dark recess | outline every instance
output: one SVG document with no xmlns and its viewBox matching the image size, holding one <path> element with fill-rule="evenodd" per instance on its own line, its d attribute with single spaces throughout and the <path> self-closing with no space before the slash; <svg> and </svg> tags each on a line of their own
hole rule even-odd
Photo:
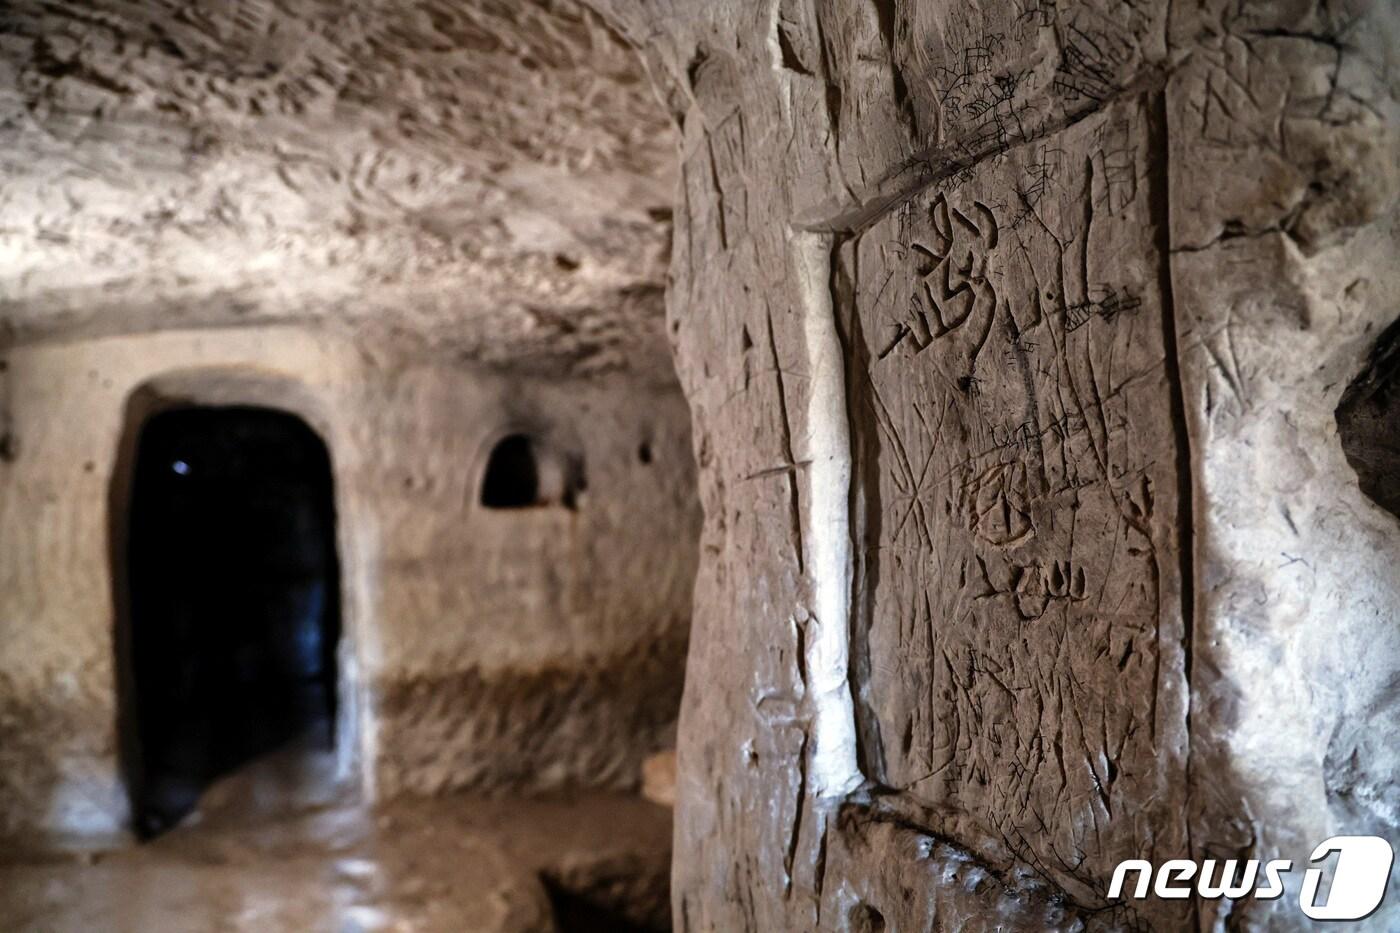
<svg viewBox="0 0 1400 933">
<path fill-rule="evenodd" d="M 481 485 L 480 502 L 483 507 L 494 509 L 520 509 L 538 506 L 561 505 L 570 510 L 577 509 L 579 497 L 587 488 L 581 456 L 566 454 L 549 445 L 540 445 L 529 435 L 515 432 L 500 439 L 490 452 Z"/>
<path fill-rule="evenodd" d="M 1363 370 L 1345 391 L 1336 411 L 1339 436 L 1345 456 L 1356 473 L 1361 491 L 1390 513 L 1400 518 L 1400 320 L 1396 320 L 1381 334 Z"/>
<path fill-rule="evenodd" d="M 514 434 L 501 439 L 491 451 L 481 489 L 481 503 L 484 507 L 501 509 L 529 507 L 540 503 L 539 471 L 533 443 L 526 435 Z"/>
<path fill-rule="evenodd" d="M 195 806 L 210 781 L 298 736 L 329 748 L 334 738 L 336 687 L 335 652 L 341 630 L 331 465 L 325 445 L 304 422 L 292 415 L 266 409 L 186 407 L 153 414 L 139 431 L 131 482 L 124 555 L 129 605 L 118 631 L 125 703 L 132 705 L 120 718 L 129 755 L 124 763 L 136 832 L 145 839 L 168 829 Z"/>
<path fill-rule="evenodd" d="M 626 879 L 615 879 L 619 882 L 615 890 L 591 891 L 574 890 L 548 877 L 541 877 L 549 897 L 556 926 L 560 933 L 663 933 L 670 930 L 668 901 L 664 896 L 655 905 L 641 901 L 631 904 Z M 664 887 L 658 890 L 664 894 Z"/>
<path fill-rule="evenodd" d="M 871 905 L 861 903 L 852 908 L 849 919 L 849 929 L 854 933 L 882 933 L 886 928 L 886 922 L 882 914 Z"/>
</svg>

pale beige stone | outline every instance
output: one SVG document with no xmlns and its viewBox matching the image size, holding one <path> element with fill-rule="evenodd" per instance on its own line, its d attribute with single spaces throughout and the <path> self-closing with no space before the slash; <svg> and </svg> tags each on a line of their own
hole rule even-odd
<svg viewBox="0 0 1400 933">
<path fill-rule="evenodd" d="M 676 794 L 676 754 L 674 749 L 667 749 L 649 756 L 642 762 L 642 783 L 641 792 L 644 797 L 654 803 L 669 807 L 674 807 Z"/>
<path fill-rule="evenodd" d="M 348 604 L 356 615 L 361 770 L 379 790 L 490 784 L 516 753 L 545 784 L 577 773 L 634 781 L 648 752 L 672 746 L 661 716 L 678 657 L 689 577 L 685 414 L 659 350 L 669 340 L 691 417 L 703 519 L 677 756 L 674 920 L 681 930 L 1303 929 L 1296 882 L 1279 901 L 1108 903 L 1111 869 L 1124 858 L 1293 858 L 1337 832 L 1400 836 L 1396 743 L 1400 530 L 1386 471 L 1400 282 L 1400 15 L 1383 0 L 1170 3 L 1058 0 L 972 5 L 933 0 L 593 0 L 588 6 L 420 0 L 371 17 L 291 0 L 181 22 L 169 34 L 115 3 L 98 22 L 24 2 L 3 40 L 7 149 L 1 306 L 10 372 L 1 380 L 0 534 L 27 544 L 0 552 L 0 631 L 23 661 L 0 667 L 1 733 L 23 737 L 0 776 L 13 789 L 52 785 L 55 756 L 68 768 L 53 822 L 95 826 L 114 812 L 103 581 L 95 515 L 126 392 L 157 376 L 135 357 L 226 368 L 239 392 L 259 391 L 258 360 L 344 455 L 342 486 L 357 497 L 345 550 L 365 583 Z M 598 616 L 562 617 L 553 575 L 532 562 L 514 592 L 545 593 L 509 637 L 479 644 L 434 622 L 471 603 L 455 555 L 501 544 L 503 528 L 467 534 L 444 517 L 475 449 L 447 426 L 520 398 L 549 410 L 560 431 L 578 430 L 584 402 L 610 410 L 603 456 L 620 465 L 647 424 L 661 471 L 604 509 L 612 520 L 571 568 Z M 571 526 L 542 512 L 512 554 L 559 554 Z M 459 698 L 560 727 L 548 744 L 510 718 L 461 718 Z M 611 696 L 631 697 L 633 721 L 597 712 Z M 614 690 L 618 667 L 657 672 Z M 1395 927 L 1391 902 L 1361 928 Z M 624 744 L 601 720 L 648 739 Z M 62 574 L 72 595 L 38 583 Z M 501 687 L 494 671 L 532 674 Z"/>
</svg>

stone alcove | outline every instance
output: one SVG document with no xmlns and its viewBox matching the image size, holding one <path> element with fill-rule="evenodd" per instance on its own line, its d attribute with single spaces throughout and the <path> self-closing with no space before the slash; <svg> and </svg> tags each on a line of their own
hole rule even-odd
<svg viewBox="0 0 1400 933">
<path fill-rule="evenodd" d="M 352 639 L 361 623 L 355 581 L 341 571 L 348 543 L 338 513 L 354 509 L 339 496 L 325 407 L 314 391 L 296 379 L 239 367 L 214 367 L 163 372 L 129 391 L 109 485 L 108 507 L 118 748 L 131 825 L 142 838 L 164 831 L 193 809 L 208 786 L 225 774 L 294 743 L 297 756 L 279 767 L 277 796 L 268 809 L 294 811 L 360 791 L 361 712 L 367 703 Z M 299 626 L 312 623 L 317 641 L 329 696 L 295 696 L 274 678 L 265 688 L 283 690 L 260 707 L 256 695 L 233 701 L 219 694 L 251 687 L 247 679 L 287 672 L 285 633 L 269 630 L 253 641 L 243 634 L 256 625 Z M 247 523 L 257 503 L 219 503 L 212 497 L 250 494 L 276 480 L 251 476 L 247 470 L 274 471 L 288 457 L 306 462 L 282 482 L 323 488 L 297 489 L 297 497 L 315 496 L 304 516 L 325 540 L 302 542 L 325 556 L 282 553 L 298 527 L 278 523 L 278 510 L 295 517 L 288 503 L 262 505 L 259 524 Z M 315 622 L 288 613 L 285 591 L 245 604 L 246 619 L 229 614 L 246 594 L 267 589 L 308 561 L 320 567 L 323 609 Z M 220 475 L 201 496 L 176 492 L 214 470 Z M 241 554 L 219 537 L 241 532 L 259 554 Z M 178 449 L 191 450 L 204 461 L 151 462 Z M 280 728 L 272 719 L 309 700 L 314 703 Z M 187 657 L 161 643 L 178 638 Z M 173 533 L 186 539 L 167 544 L 159 539 Z"/>
<path fill-rule="evenodd" d="M 518 426 L 502 433 L 491 442 L 480 473 L 479 505 L 488 509 L 511 509 L 556 506 L 570 510 L 578 509 L 580 496 L 587 490 L 586 464 L 577 444 L 565 444 L 559 438 L 542 436 L 538 430 Z"/>
</svg>

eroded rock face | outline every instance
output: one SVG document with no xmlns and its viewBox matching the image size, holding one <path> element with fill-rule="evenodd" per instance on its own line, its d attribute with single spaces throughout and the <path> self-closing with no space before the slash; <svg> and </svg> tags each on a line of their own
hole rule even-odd
<svg viewBox="0 0 1400 933">
<path fill-rule="evenodd" d="M 695 434 L 705 519 L 679 759 L 675 918 L 683 930 L 1298 927 L 1297 875 L 1280 901 L 1108 901 L 1109 873 L 1122 858 L 1290 858 L 1299 864 L 1331 833 L 1396 833 L 1397 523 L 1370 467 L 1384 451 L 1386 335 L 1400 307 L 1397 15 L 1385 2 L 1235 4 L 1052 0 L 996 5 L 835 0 L 595 0 L 600 20 L 572 8 L 423 2 L 366 17 L 312 4 L 160 19 L 127 7 L 53 13 L 19 5 L 3 40 L 11 75 L 9 171 L 33 182 L 10 190 L 8 327 L 16 339 L 241 319 L 350 323 L 354 365 L 395 367 L 402 348 L 628 370 L 660 336 L 628 324 L 657 302 L 666 219 L 660 120 L 630 116 L 647 94 L 612 29 L 640 47 L 683 138 L 667 306 Z M 389 644 L 374 658 L 404 664 L 385 710 L 402 712 L 414 747 L 476 748 L 477 732 L 411 721 L 437 701 L 419 694 L 410 658 Z M 570 704 L 610 676 L 607 665 L 551 681 Z M 392 546 L 420 556 L 436 540 L 405 510 Z M 495 681 L 457 669 L 440 695 L 493 696 Z M 579 110 L 534 105 L 575 84 L 598 89 Z M 5 460 L 25 457 L 24 415 L 7 414 Z M 394 607 L 422 607 L 411 584 L 390 595 Z M 64 714 L 102 719 L 100 702 Z M 548 722 L 556 704 L 521 705 Z M 96 164 L 72 158 L 90 138 Z M 1394 926 L 1394 904 L 1369 923 Z"/>
<path fill-rule="evenodd" d="M 1337 431 L 1336 408 L 1398 310 L 1396 16 L 1390 5 L 1054 3 L 983 6 L 922 3 L 604 4 L 649 47 L 686 140 L 669 306 L 683 381 L 695 415 L 706 523 L 679 758 L 676 917 L 681 929 L 1176 929 L 1195 924 L 1301 927 L 1297 871 L 1277 902 L 1107 901 L 1112 866 L 1124 858 L 1307 858 L 1332 833 L 1398 833 L 1393 805 L 1398 534 L 1397 520 L 1362 493 Z"/>
<path fill-rule="evenodd" d="M 580 373 L 626 368 L 669 379 L 660 314 L 675 160 L 672 134 L 633 52 L 594 14 L 574 3 L 458 3 L 436 0 L 352 10 L 339 3 L 258 1 L 250 3 L 6 3 L 0 44 L 0 214 L 0 332 L 20 339 L 226 323 L 321 322 L 364 336 L 374 346 Z"/>
</svg>

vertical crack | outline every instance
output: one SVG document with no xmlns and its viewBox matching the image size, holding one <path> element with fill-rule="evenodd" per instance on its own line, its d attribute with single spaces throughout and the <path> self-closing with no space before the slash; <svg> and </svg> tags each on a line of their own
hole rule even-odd
<svg viewBox="0 0 1400 933">
<path fill-rule="evenodd" d="M 1173 287 L 1171 261 L 1170 168 L 1168 88 L 1152 95 L 1149 113 L 1149 156 L 1155 160 L 1150 200 L 1159 266 L 1159 286 L 1161 295 L 1164 359 L 1170 397 L 1169 401 L 1176 438 L 1177 518 L 1182 633 L 1186 747 L 1184 767 L 1186 804 L 1185 833 L 1187 851 L 1194 856 L 1192 837 L 1192 707 L 1194 646 L 1196 609 L 1195 494 L 1190 423 L 1187 411 L 1180 350 L 1181 323 L 1178 318 Z M 1192 899 L 1193 928 L 1200 928 L 1199 904 Z"/>
<path fill-rule="evenodd" d="M 770 309 L 767 316 L 767 336 L 772 365 L 774 369 L 777 396 L 779 405 L 782 450 L 781 454 L 786 467 L 785 474 L 788 487 L 789 511 L 792 541 L 799 575 L 805 574 L 805 549 L 802 531 L 800 489 L 797 461 L 793 452 L 791 424 L 788 408 L 787 394 L 782 364 L 779 358 Z"/>
</svg>

